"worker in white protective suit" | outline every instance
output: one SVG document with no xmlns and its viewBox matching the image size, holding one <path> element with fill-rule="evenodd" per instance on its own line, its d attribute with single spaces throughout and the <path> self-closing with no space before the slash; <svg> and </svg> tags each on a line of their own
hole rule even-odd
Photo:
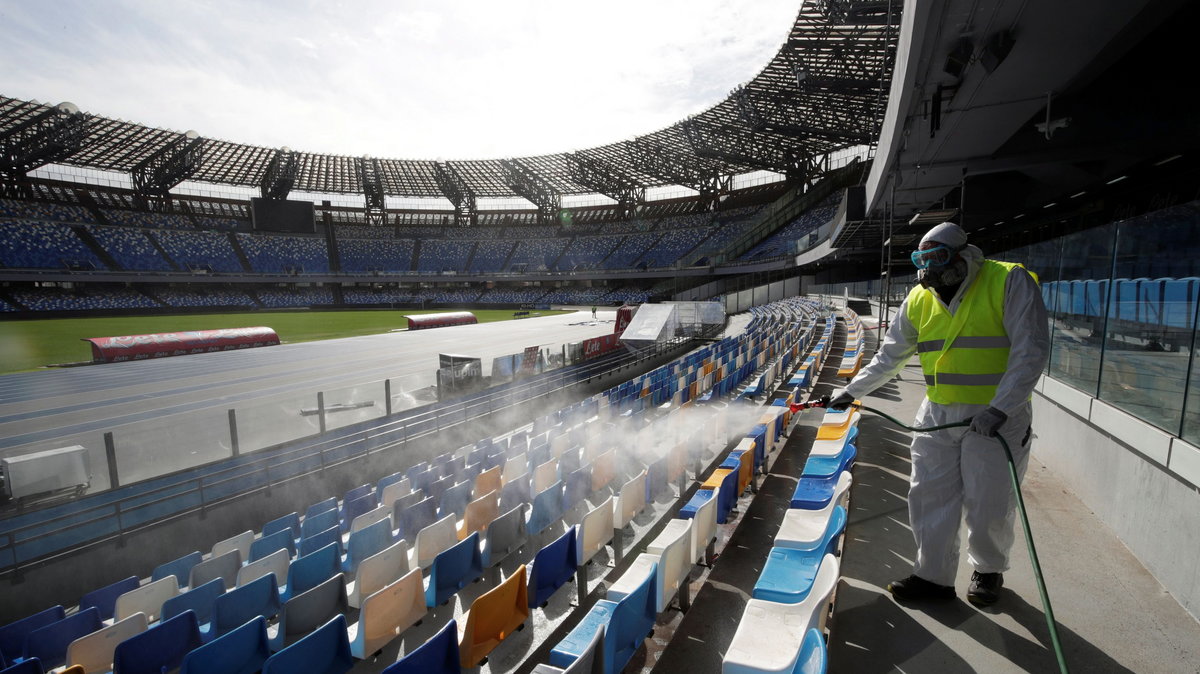
<svg viewBox="0 0 1200 674">
<path fill-rule="evenodd" d="M 997 601 L 1012 546 L 1015 503 L 1004 450 L 994 437 L 998 432 L 1009 444 L 1019 478 L 1026 472 L 1031 440 L 1031 393 L 1048 359 L 1049 341 L 1047 315 L 1035 277 L 1019 265 L 984 259 L 981 250 L 968 244 L 965 231 L 954 223 L 942 223 L 926 233 L 913 257 L 920 283 L 904 300 L 873 360 L 843 389 L 834 393 L 829 406 L 841 410 L 893 378 L 918 353 L 928 389 L 914 425 L 926 427 L 973 419 L 969 428 L 960 427 L 916 435 L 911 446 L 912 469 L 908 511 L 917 549 L 913 574 L 887 586 L 897 600 L 952 599 L 959 554 L 959 528 L 965 512 L 968 558 L 974 569 L 967 597 L 975 605 L 989 605 Z"/>
</svg>

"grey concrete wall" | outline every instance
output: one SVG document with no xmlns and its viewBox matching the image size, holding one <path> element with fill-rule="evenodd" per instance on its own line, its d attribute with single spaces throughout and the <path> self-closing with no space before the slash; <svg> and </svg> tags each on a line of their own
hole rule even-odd
<svg viewBox="0 0 1200 674">
<path fill-rule="evenodd" d="M 1148 452 L 1124 442 L 1041 393 L 1034 393 L 1034 456 L 1062 479 L 1079 498 L 1117 535 L 1142 563 L 1192 616 L 1200 619 L 1200 514 L 1200 489 L 1151 457 L 1151 445 L 1147 445 Z M 1146 428 L 1137 433 L 1121 434 L 1134 443 L 1155 442 L 1156 430 L 1144 424 Z M 1190 452 L 1191 448 L 1179 444 L 1170 451 Z M 1057 396 L 1067 405 L 1083 411 L 1066 397 Z M 1104 410 L 1110 424 L 1114 411 Z M 1039 545 L 1053 545 L 1052 541 L 1038 541 Z M 1051 387 L 1049 393 L 1062 392 Z"/>
</svg>

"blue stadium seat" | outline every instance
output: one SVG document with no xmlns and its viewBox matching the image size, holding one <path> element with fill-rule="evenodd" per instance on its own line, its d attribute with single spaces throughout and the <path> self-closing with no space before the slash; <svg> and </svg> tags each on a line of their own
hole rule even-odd
<svg viewBox="0 0 1200 674">
<path fill-rule="evenodd" d="M 570 527 L 567 532 L 537 552 L 532 562 L 529 584 L 528 599 L 531 608 L 544 606 L 554 592 L 572 578 L 578 566 L 577 527 Z"/>
<path fill-rule="evenodd" d="M 8 662 L 13 662 L 22 656 L 26 636 L 33 631 L 48 626 L 65 618 L 65 610 L 61 605 L 57 605 L 0 627 L 0 652 Z"/>
<path fill-rule="evenodd" d="M 262 669 L 262 674 L 343 674 L 353 667 L 347 635 L 345 617 L 339 614 L 307 635 L 268 658 Z"/>
<path fill-rule="evenodd" d="M 592 467 L 588 465 L 577 469 L 568 474 L 565 482 L 563 496 L 563 504 L 564 510 L 569 509 L 587 497 L 592 492 Z"/>
<path fill-rule="evenodd" d="M 160 565 L 153 570 L 150 581 L 156 581 L 171 575 L 175 576 L 180 587 L 187 586 L 192 568 L 204 560 L 201 552 L 194 551 L 178 559 Z"/>
<path fill-rule="evenodd" d="M 437 520 L 437 501 L 432 497 L 427 496 L 411 506 L 399 512 L 399 517 L 396 521 L 398 528 L 397 536 L 408 541 L 411 547 L 415 540 L 417 533 Z"/>
<path fill-rule="evenodd" d="M 288 583 L 282 594 L 285 600 L 320 584 L 340 571 L 341 559 L 339 552 L 340 543 L 330 543 L 325 546 L 292 561 L 289 566 Z"/>
<path fill-rule="evenodd" d="M 270 654 L 267 633 L 267 620 L 260 616 L 252 619 L 206 644 L 194 649 L 185 656 L 179 674 L 254 674 L 260 671 Z"/>
<path fill-rule="evenodd" d="M 620 673 L 653 629 L 656 613 L 655 581 L 657 570 L 655 565 L 651 565 L 646 576 L 641 580 L 633 591 L 618 602 L 603 600 L 598 601 L 575 628 L 551 650 L 550 664 L 565 669 L 585 653 L 597 631 L 603 629 L 605 633 L 603 646 L 605 674 Z"/>
<path fill-rule="evenodd" d="M 307 507 L 304 517 L 306 519 L 314 515 L 331 510 L 337 510 L 338 506 L 337 498 L 331 497 Z"/>
<path fill-rule="evenodd" d="M 287 550 L 289 557 L 295 556 L 296 549 L 295 542 L 290 528 L 285 528 L 265 535 L 251 543 L 249 562 L 255 562 L 278 550 Z"/>
<path fill-rule="evenodd" d="M 527 526 L 528 531 L 534 535 L 538 534 L 555 522 L 559 521 L 563 515 L 563 485 L 561 481 L 557 481 L 534 497 Z"/>
<path fill-rule="evenodd" d="M 846 511 L 840 506 L 835 506 L 828 522 L 824 537 L 811 549 L 772 547 L 752 593 L 753 598 L 785 604 L 796 604 L 807 596 L 825 554 L 836 552 L 837 541 L 846 526 Z"/>
<path fill-rule="evenodd" d="M 80 611 L 92 607 L 99 609 L 101 620 L 111 620 L 114 616 L 116 599 L 121 595 L 131 590 L 138 588 L 141 580 L 136 576 L 131 576 L 112 584 L 89 592 L 81 596 L 79 603 Z M 0 641 L 0 648 L 4 647 Z"/>
<path fill-rule="evenodd" d="M 340 528 L 336 522 L 330 528 L 301 539 L 298 548 L 298 556 L 303 557 L 329 545 L 334 545 L 336 548 L 336 553 L 340 563 L 343 552 Z"/>
<path fill-rule="evenodd" d="M 186 655 L 201 644 L 197 619 L 193 612 L 186 611 L 170 619 L 163 621 L 141 633 L 129 638 L 117 645 L 114 653 L 113 674 L 160 674 L 177 669 Z"/>
<path fill-rule="evenodd" d="M 356 572 L 358 564 L 363 560 L 385 549 L 394 543 L 390 521 L 385 519 L 350 534 L 346 548 L 346 555 L 341 567 L 345 573 L 352 575 Z"/>
<path fill-rule="evenodd" d="M 370 511 L 378 506 L 375 494 L 370 492 L 351 500 L 345 501 L 341 514 L 340 528 L 342 533 L 347 532 L 355 517 Z M 365 487 L 370 488 L 370 485 L 364 485 Z"/>
<path fill-rule="evenodd" d="M 339 512 L 335 509 L 318 512 L 304 518 L 301 524 L 301 539 L 309 537 L 339 525 Z"/>
<path fill-rule="evenodd" d="M 211 634 L 210 623 L 214 603 L 225 591 L 225 584 L 223 578 L 216 578 L 169 599 L 163 605 L 161 619 L 166 620 L 180 614 L 186 610 L 192 610 L 196 615 L 202 640 L 207 641 Z"/>
<path fill-rule="evenodd" d="M 382 674 L 461 674 L 457 624 L 455 620 L 451 620 L 437 634 L 385 669 Z"/>
<path fill-rule="evenodd" d="M 295 595 L 283 605 L 275 635 L 269 638 L 272 650 L 277 651 L 295 642 L 325 624 L 336 615 L 344 615 L 348 608 L 345 580 L 343 575 L 339 573 L 321 584 L 299 595 Z"/>
<path fill-rule="evenodd" d="M 476 531 L 460 542 L 438 554 L 435 558 L 430 570 L 428 586 L 425 593 L 426 605 L 432 607 L 442 604 L 468 584 L 481 577 L 483 570 L 482 558 L 479 546 L 479 535 Z"/>
<path fill-rule="evenodd" d="M 457 520 L 462 518 L 467 504 L 471 501 L 473 486 L 473 479 L 462 481 L 446 490 L 439 500 L 439 507 L 438 514 L 440 518 L 450 514 L 454 514 Z"/>
<path fill-rule="evenodd" d="M 275 576 L 270 573 L 240 587 L 232 589 L 216 598 L 213 604 L 210 633 L 217 638 L 260 616 L 268 620 L 279 614 L 281 607 L 280 595 Z"/>
<path fill-rule="evenodd" d="M 279 531 L 285 530 L 289 530 L 293 539 L 298 539 L 301 535 L 301 527 L 299 513 L 293 512 L 266 523 L 262 528 L 262 537 L 264 538 Z"/>
<path fill-rule="evenodd" d="M 530 476 L 527 471 L 521 475 L 509 481 L 502 487 L 500 497 L 500 510 L 506 511 L 518 506 L 529 504 L 531 500 L 530 487 Z"/>
<path fill-rule="evenodd" d="M 97 609 L 92 607 L 30 632 L 26 637 L 24 647 L 24 659 L 38 658 L 44 668 L 51 669 L 65 665 L 68 646 L 76 639 L 101 629 L 104 625 Z"/>
</svg>

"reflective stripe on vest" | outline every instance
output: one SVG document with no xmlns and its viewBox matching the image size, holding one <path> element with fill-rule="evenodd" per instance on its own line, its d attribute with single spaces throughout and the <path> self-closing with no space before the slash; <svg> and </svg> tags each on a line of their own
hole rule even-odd
<svg viewBox="0 0 1200 674">
<path fill-rule="evenodd" d="M 917 286 L 909 295 L 907 315 L 918 331 L 917 350 L 927 386 L 927 396 L 931 401 L 942 404 L 964 403 L 975 404 L 989 404 L 1007 368 L 1010 342 L 1003 325 L 1004 292 L 1007 274 L 1021 265 L 985 259 L 953 316 L 932 290 Z"/>
</svg>

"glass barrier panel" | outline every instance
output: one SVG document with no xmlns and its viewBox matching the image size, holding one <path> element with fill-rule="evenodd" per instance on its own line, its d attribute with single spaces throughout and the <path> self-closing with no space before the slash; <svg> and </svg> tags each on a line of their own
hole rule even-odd
<svg viewBox="0 0 1200 674">
<path fill-rule="evenodd" d="M 391 386 L 392 408 L 393 414 L 432 403 L 437 402 L 436 375 L 432 370 L 430 374 L 416 374 L 390 378 Z"/>
<path fill-rule="evenodd" d="M 244 402 L 237 406 L 236 413 L 240 452 L 244 454 L 319 433 L 319 417 L 317 413 L 317 397 L 315 391 L 311 391 Z"/>
<path fill-rule="evenodd" d="M 122 425 L 112 429 L 119 478 L 122 484 L 129 484 L 231 457 L 232 453 L 227 409 L 208 408 L 155 417 L 147 421 Z"/>
<path fill-rule="evenodd" d="M 1049 370 L 1051 375 L 1091 395 L 1097 392 L 1109 293 L 1109 281 L 1112 265 L 1114 224 L 1110 224 L 1064 237 L 1059 275 L 1054 287 L 1054 307 L 1051 335 L 1052 345 Z"/>
<path fill-rule="evenodd" d="M 106 455 L 106 450 L 102 431 L 91 431 L 83 433 L 57 437 L 0 450 L 0 458 L 8 458 L 26 455 L 38 452 L 75 446 L 83 446 L 86 450 L 87 464 L 85 468 L 90 480 L 84 493 L 90 494 L 108 490 L 111 486 Z"/>
<path fill-rule="evenodd" d="M 353 424 L 383 417 L 386 413 L 387 402 L 385 396 L 385 385 L 381 380 L 350 387 L 324 391 L 324 400 L 327 429 L 341 428 Z"/>
</svg>

